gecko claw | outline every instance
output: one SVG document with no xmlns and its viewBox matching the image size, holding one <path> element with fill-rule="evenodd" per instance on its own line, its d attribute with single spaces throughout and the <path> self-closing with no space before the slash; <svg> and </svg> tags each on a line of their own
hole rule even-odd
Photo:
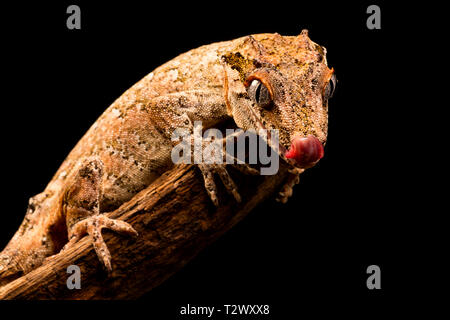
<svg viewBox="0 0 450 320">
<path fill-rule="evenodd" d="M 300 182 L 300 175 L 303 170 L 296 170 L 294 171 L 290 171 L 288 177 L 283 186 L 279 192 L 277 198 L 275 199 L 277 202 L 286 203 L 292 195 L 293 193 L 293 187 Z"/>
<path fill-rule="evenodd" d="M 218 174 L 226 189 L 229 194 L 231 194 L 238 203 L 242 201 L 241 197 L 234 182 L 227 171 L 224 165 L 211 164 L 207 165 L 203 164 L 198 164 L 199 167 L 203 175 L 204 179 L 205 187 L 211 200 L 216 207 L 218 207 L 219 203 L 217 195 L 217 187 L 214 181 L 214 174 Z"/>
</svg>

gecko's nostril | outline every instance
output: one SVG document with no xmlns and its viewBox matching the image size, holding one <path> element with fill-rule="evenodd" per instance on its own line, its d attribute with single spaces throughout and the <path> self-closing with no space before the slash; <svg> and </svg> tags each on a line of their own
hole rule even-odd
<svg viewBox="0 0 450 320">
<path fill-rule="evenodd" d="M 322 143 L 316 137 L 312 135 L 308 135 L 307 137 L 297 136 L 292 140 L 291 147 L 287 152 L 285 156 L 287 158 L 295 160 L 298 165 L 303 168 L 307 168 L 312 166 L 323 157 L 324 153 L 324 149 Z"/>
</svg>

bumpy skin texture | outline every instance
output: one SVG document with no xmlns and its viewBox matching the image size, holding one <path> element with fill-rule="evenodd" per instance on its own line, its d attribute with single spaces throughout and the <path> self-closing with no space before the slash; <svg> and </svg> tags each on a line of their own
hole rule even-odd
<svg viewBox="0 0 450 320">
<path fill-rule="evenodd" d="M 159 67 L 128 90 L 109 107 L 92 126 L 70 153 L 43 192 L 31 198 L 25 218 L 20 228 L 0 255 L 0 284 L 24 274 L 41 265 L 44 259 L 59 252 L 65 246 L 70 246 L 87 233 L 92 236 L 93 244 L 100 259 L 107 270 L 111 270 L 110 254 L 101 237 L 101 228 L 107 228 L 130 235 L 137 236 L 132 226 L 122 221 L 111 220 L 100 214 L 114 209 L 130 199 L 173 165 L 170 154 L 173 146 L 171 139 L 172 131 L 180 127 L 192 130 L 193 121 L 202 121 L 204 130 L 215 126 L 232 117 L 239 128 L 245 129 L 278 129 L 280 134 L 280 157 L 292 164 L 292 175 L 281 192 L 280 200 L 284 202 L 292 193 L 292 186 L 298 182 L 298 175 L 305 169 L 284 156 L 295 137 L 314 136 L 324 145 L 327 134 L 327 110 L 328 106 L 326 90 L 333 72 L 327 66 L 324 48 L 311 41 L 305 30 L 298 36 L 281 36 L 277 34 L 260 34 L 200 47 L 183 54 Z M 205 185 L 213 202 L 218 205 L 213 174 L 217 173 L 230 193 L 239 201 L 240 197 L 224 166 L 212 165 L 199 165 L 205 179 Z M 249 84 L 256 79 L 270 91 L 271 107 L 260 106 L 248 94 Z"/>
</svg>

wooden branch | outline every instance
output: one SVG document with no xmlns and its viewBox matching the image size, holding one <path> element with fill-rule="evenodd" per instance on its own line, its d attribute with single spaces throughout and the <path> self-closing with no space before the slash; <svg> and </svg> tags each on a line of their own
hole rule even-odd
<svg viewBox="0 0 450 320">
<path fill-rule="evenodd" d="M 72 248 L 55 256 L 33 271 L 5 285 L 0 288 L 0 299 L 135 299 L 158 285 L 181 268 L 205 247 L 237 223 L 261 201 L 278 191 L 288 172 L 281 162 L 278 175 L 248 177 L 231 170 L 231 175 L 238 185 L 243 201 L 239 205 L 226 193 L 219 194 L 222 206 L 217 210 L 207 196 L 201 175 L 194 166 L 183 165 L 169 171 L 132 199 L 113 212 L 106 214 L 110 217 L 122 219 L 132 224 L 139 233 L 138 239 L 132 239 L 104 230 L 104 237 L 112 256 L 113 272 L 109 278 L 102 268 L 87 236 Z M 81 271 L 81 289 L 68 290 L 66 283 L 68 277 L 67 270 L 68 265 L 78 265 Z M 223 186 L 218 182 L 219 189 L 224 190 Z"/>
</svg>

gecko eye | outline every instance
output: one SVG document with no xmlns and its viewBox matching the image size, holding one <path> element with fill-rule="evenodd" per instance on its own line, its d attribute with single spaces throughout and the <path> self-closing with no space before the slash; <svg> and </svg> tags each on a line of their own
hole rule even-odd
<svg viewBox="0 0 450 320">
<path fill-rule="evenodd" d="M 335 75 L 333 74 L 330 80 L 325 88 L 324 96 L 326 100 L 330 99 L 333 95 L 336 87 L 337 80 Z"/>
<path fill-rule="evenodd" d="M 248 89 L 248 93 L 251 99 L 258 104 L 258 106 L 265 108 L 269 106 L 271 104 L 272 100 L 269 91 L 264 84 L 263 84 L 258 80 L 254 79 L 251 83 Z"/>
</svg>

